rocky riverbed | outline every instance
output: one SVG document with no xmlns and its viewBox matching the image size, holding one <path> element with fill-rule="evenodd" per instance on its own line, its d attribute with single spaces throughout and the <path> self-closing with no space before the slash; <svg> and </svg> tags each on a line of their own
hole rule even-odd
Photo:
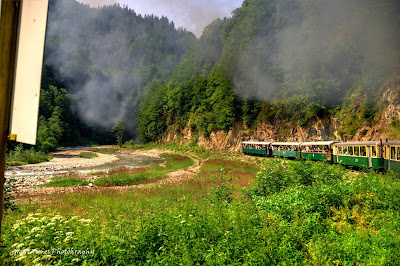
<svg viewBox="0 0 400 266">
<path fill-rule="evenodd" d="M 144 155 L 135 153 L 131 154 L 114 152 L 104 152 L 100 149 L 88 148 L 65 148 L 52 153 L 53 157 L 50 161 L 41 163 L 18 166 L 7 167 L 5 175 L 7 180 L 10 179 L 16 180 L 13 183 L 16 193 L 35 188 L 43 184 L 50 182 L 52 177 L 59 175 L 75 174 L 84 175 L 91 172 L 104 171 L 115 168 L 124 167 L 135 167 L 147 165 L 153 162 L 162 162 L 162 159 L 153 155 L 153 156 Z M 78 155 L 85 152 L 95 153 L 98 157 L 85 158 Z"/>
</svg>

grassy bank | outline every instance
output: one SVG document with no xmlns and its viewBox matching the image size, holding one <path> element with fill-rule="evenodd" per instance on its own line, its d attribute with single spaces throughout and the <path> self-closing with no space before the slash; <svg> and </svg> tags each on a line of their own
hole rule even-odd
<svg viewBox="0 0 400 266">
<path fill-rule="evenodd" d="M 377 174 L 373 172 L 352 172 L 339 166 L 320 163 L 262 159 L 263 165 L 261 170 L 257 161 L 250 157 L 232 156 L 211 152 L 200 169 L 200 173 L 194 178 L 182 183 L 135 189 L 125 192 L 120 192 L 108 190 L 52 196 L 20 206 L 22 213 L 11 213 L 6 216 L 3 236 L 6 251 L 33 249 L 42 250 L 88 250 L 94 253 L 81 255 L 73 254 L 22 254 L 8 255 L 3 251 L 2 259 L 8 263 L 18 262 L 29 265 L 33 263 L 52 264 L 57 263 L 74 265 L 79 264 L 112 265 L 141 264 L 252 264 L 260 265 L 281 264 L 355 264 L 374 265 L 395 263 L 400 254 L 400 220 L 399 207 L 400 179 L 394 174 Z"/>
<path fill-rule="evenodd" d="M 99 156 L 95 153 L 93 152 L 92 152 L 83 152 L 79 154 L 79 157 L 84 158 L 95 158 Z"/>
<path fill-rule="evenodd" d="M 29 164 L 39 163 L 44 161 L 48 161 L 53 158 L 52 157 L 51 155 L 47 155 L 43 152 L 37 151 L 32 148 L 28 150 L 24 150 L 22 145 L 18 145 L 20 146 L 16 146 L 15 150 L 10 151 L 7 155 L 6 158 L 6 165 L 9 166 L 16 166 L 20 165 Z"/>
</svg>

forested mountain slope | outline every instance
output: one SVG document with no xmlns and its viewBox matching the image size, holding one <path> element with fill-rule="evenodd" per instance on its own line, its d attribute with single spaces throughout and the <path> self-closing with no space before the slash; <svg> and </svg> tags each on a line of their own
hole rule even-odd
<svg viewBox="0 0 400 266">
<path fill-rule="evenodd" d="M 191 42 L 196 39 L 194 35 L 181 28 L 176 29 L 174 23 L 165 17 L 141 16 L 128 8 L 117 5 L 94 8 L 79 3 L 73 0 L 50 1 L 45 51 L 45 68 L 42 81 L 42 91 L 39 133 L 39 146 L 49 139 L 52 144 L 74 145 L 90 141 L 99 142 L 113 142 L 109 135 L 112 126 L 123 118 L 127 126 L 128 137 L 135 138 L 137 109 L 141 96 L 149 82 L 157 80 L 166 81 L 187 50 Z M 62 105 L 61 99 L 69 101 L 70 108 L 53 108 Z M 59 97 L 58 101 L 54 101 L 54 97 Z"/>
<path fill-rule="evenodd" d="M 113 141 L 110 135 L 111 127 L 122 118 L 127 125 L 127 137 L 145 142 L 183 139 L 204 144 L 217 135 L 234 135 L 230 141 L 235 143 L 244 139 L 277 140 L 300 140 L 334 138 L 345 140 L 383 137 L 400 138 L 396 128 L 400 113 L 391 109 L 397 102 L 397 87 L 400 70 L 400 5 L 397 0 L 245 0 L 240 8 L 233 11 L 231 18 L 217 19 L 205 28 L 200 39 L 183 29 L 177 29 L 166 17 L 142 16 L 127 8 L 117 5 L 98 8 L 92 8 L 72 0 L 51 1 L 45 52 L 45 70 L 43 75 L 39 133 L 39 147 L 50 149 L 58 145 L 73 145 L 91 142 L 109 143 Z"/>
<path fill-rule="evenodd" d="M 389 79 L 395 84 L 400 67 L 400 2 L 392 0 L 377 1 L 369 0 L 334 1 L 324 0 L 245 0 L 240 8 L 234 10 L 232 18 L 218 19 L 205 28 L 203 34 L 177 67 L 168 82 L 152 84 L 152 89 L 139 114 L 139 135 L 143 141 L 155 141 L 161 139 L 186 138 L 189 134 L 194 142 L 200 137 L 201 141 L 219 131 L 231 134 L 234 124 L 237 134 L 244 130 L 251 132 L 241 139 L 252 138 L 252 133 L 268 127 L 274 133 L 262 135 L 267 139 L 338 138 L 345 140 L 368 137 L 380 137 L 376 134 L 357 133 L 359 128 L 372 127 L 379 122 L 382 113 L 389 103 L 380 101 Z M 316 132 L 301 134 L 295 132 L 308 130 Z M 329 133 L 321 135 L 321 129 Z M 391 137 L 400 137 L 392 132 Z M 255 139 L 261 135 L 254 134 Z M 389 87 L 395 90 L 396 86 Z"/>
</svg>

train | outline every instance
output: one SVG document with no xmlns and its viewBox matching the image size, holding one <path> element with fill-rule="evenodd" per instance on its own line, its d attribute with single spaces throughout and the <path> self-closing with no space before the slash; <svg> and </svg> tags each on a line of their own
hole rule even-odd
<svg viewBox="0 0 400 266">
<path fill-rule="evenodd" d="M 324 161 L 326 162 L 364 168 L 370 168 L 379 171 L 388 171 L 392 170 L 396 172 L 400 173 L 400 141 L 380 141 L 361 141 L 349 142 L 327 141 L 303 142 L 261 142 L 245 141 L 241 143 L 243 153 L 249 155 L 255 155 L 267 157 L 279 157 L 303 159 L 307 159 L 317 161 Z"/>
</svg>

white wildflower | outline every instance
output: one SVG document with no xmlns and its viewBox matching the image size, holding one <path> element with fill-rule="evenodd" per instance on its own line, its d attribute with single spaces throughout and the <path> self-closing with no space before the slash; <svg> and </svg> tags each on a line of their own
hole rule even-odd
<svg viewBox="0 0 400 266">
<path fill-rule="evenodd" d="M 39 227 L 33 227 L 31 230 L 32 233 L 36 232 L 41 230 L 41 228 Z"/>
</svg>

